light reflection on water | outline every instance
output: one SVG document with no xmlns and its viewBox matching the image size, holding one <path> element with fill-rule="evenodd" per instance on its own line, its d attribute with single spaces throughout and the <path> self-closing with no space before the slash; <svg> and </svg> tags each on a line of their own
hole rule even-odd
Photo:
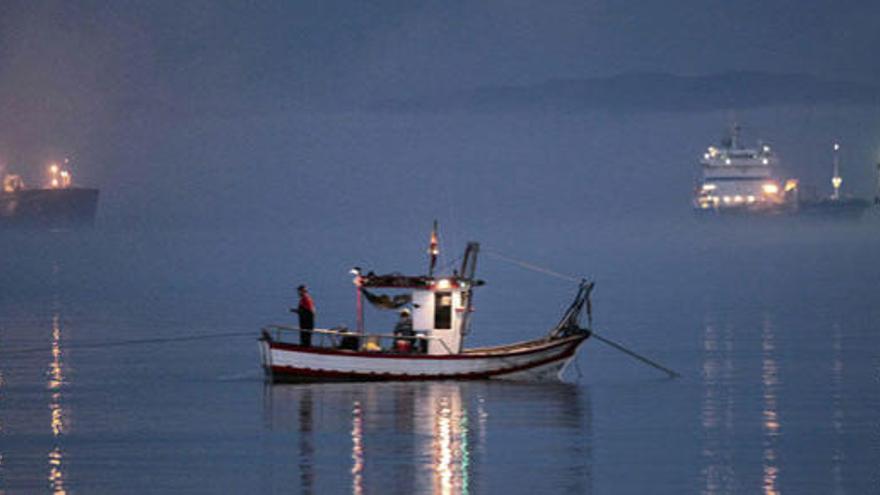
<svg viewBox="0 0 880 495">
<path fill-rule="evenodd" d="M 66 494 L 65 483 L 65 472 L 63 464 L 63 451 L 57 440 L 67 431 L 67 422 L 65 410 L 62 400 L 62 388 L 65 384 L 62 345 L 62 334 L 60 322 L 60 315 L 56 313 L 52 317 L 51 346 L 51 359 L 48 365 L 47 378 L 47 388 L 50 394 L 49 406 L 50 414 L 50 427 L 55 443 L 54 447 L 48 454 L 48 466 L 49 470 L 48 479 L 51 492 L 57 495 Z"/>
<path fill-rule="evenodd" d="M 732 354 L 735 349 L 731 326 L 708 323 L 704 326 L 702 375 L 703 387 L 701 411 L 701 422 L 704 434 L 702 453 L 703 461 L 703 493 L 711 494 L 731 492 L 736 475 L 729 442 L 733 429 L 733 394 L 730 388 L 733 377 L 733 365 Z"/>
<path fill-rule="evenodd" d="M 832 424 L 834 438 L 831 456 L 832 460 L 832 479 L 835 493 L 841 493 L 843 482 L 843 467 L 845 459 L 843 449 L 844 424 L 846 420 L 843 405 L 843 384 L 844 362 L 842 356 L 842 331 L 839 323 L 833 323 L 831 332 L 832 344 L 831 380 Z"/>
<path fill-rule="evenodd" d="M 779 371 L 776 359 L 776 349 L 774 328 L 771 322 L 765 317 L 762 326 L 762 365 L 763 415 L 763 428 L 764 432 L 763 449 L 763 490 L 766 495 L 777 495 L 780 491 L 778 485 L 780 470 L 777 450 L 778 438 L 780 434 L 781 422 L 778 405 L 778 388 L 780 384 Z"/>
<path fill-rule="evenodd" d="M 291 429 L 297 434 L 299 486 L 295 488 L 303 493 L 324 493 L 337 488 L 339 471 L 328 473 L 320 460 L 338 455 L 331 443 L 315 440 L 345 426 L 349 433 L 349 486 L 352 493 L 431 493 L 442 494 L 484 492 L 492 484 L 481 463 L 486 453 L 487 429 L 504 436 L 506 428 L 537 427 L 570 430 L 565 443 L 571 447 L 565 456 L 553 459 L 558 465 L 544 472 L 546 482 L 553 486 L 555 470 L 565 471 L 555 489 L 575 493 L 590 493 L 590 437 L 584 427 L 589 425 L 589 413 L 581 403 L 584 391 L 575 386 L 556 384 L 537 386 L 509 384 L 437 382 L 418 384 L 402 384 L 266 385 L 266 404 L 269 429 L 280 431 Z M 544 410 L 540 415 L 528 417 L 514 413 L 510 401 L 520 402 L 525 414 L 537 407 Z M 497 400 L 509 416 L 494 418 L 489 411 Z M 350 411 L 347 417 L 339 415 L 340 410 Z M 545 459 L 535 461 L 539 465 L 549 462 Z"/>
</svg>

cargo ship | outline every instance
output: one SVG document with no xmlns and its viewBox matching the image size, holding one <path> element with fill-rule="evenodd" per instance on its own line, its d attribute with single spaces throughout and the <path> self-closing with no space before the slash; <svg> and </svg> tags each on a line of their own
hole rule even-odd
<svg viewBox="0 0 880 495">
<path fill-rule="evenodd" d="M 783 181 L 776 176 L 777 156 L 768 144 L 760 143 L 754 147 L 745 147 L 739 143 L 739 125 L 734 125 L 718 147 L 710 145 L 701 160 L 701 176 L 694 191 L 693 206 L 696 212 L 702 215 L 733 214 L 752 216 L 801 216 L 809 218 L 859 218 L 871 204 L 868 200 L 841 194 L 842 179 L 840 170 L 839 143 L 833 145 L 833 166 L 831 182 L 833 190 L 831 196 L 821 196 L 812 188 L 802 188 L 797 178 L 789 178 Z"/>
<path fill-rule="evenodd" d="M 71 171 L 56 164 L 51 164 L 48 169 L 48 181 L 44 187 L 30 188 L 26 186 L 21 176 L 14 174 L 4 174 L 0 196 L 0 229 L 33 229 L 66 230 L 94 226 L 99 194 L 98 189 L 73 186 Z"/>
</svg>

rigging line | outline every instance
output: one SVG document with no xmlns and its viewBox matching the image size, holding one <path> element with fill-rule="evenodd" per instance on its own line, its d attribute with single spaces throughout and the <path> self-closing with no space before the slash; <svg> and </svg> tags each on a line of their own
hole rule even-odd
<svg viewBox="0 0 880 495">
<path fill-rule="evenodd" d="M 564 274 L 536 265 L 520 260 L 503 255 L 491 249 L 483 249 L 487 254 L 527 269 L 541 273 L 564 280 L 579 283 L 585 279 Z"/>
<path fill-rule="evenodd" d="M 255 335 L 253 331 L 247 332 L 233 332 L 213 334 L 190 335 L 186 336 L 161 338 L 141 339 L 137 339 L 78 345 L 74 344 L 64 346 L 63 351 L 83 349 L 88 349 L 112 347 L 118 347 L 130 345 L 156 344 L 160 343 L 205 340 L 234 337 L 251 336 Z M 47 347 L 35 347 L 8 351 L 0 351 L 0 354 L 5 356 L 38 352 L 47 352 Z"/>
</svg>

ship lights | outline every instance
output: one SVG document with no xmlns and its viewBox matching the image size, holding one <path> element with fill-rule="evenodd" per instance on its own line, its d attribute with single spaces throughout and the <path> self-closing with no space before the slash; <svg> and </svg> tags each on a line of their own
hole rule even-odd
<svg viewBox="0 0 880 495">
<path fill-rule="evenodd" d="M 737 195 L 735 196 L 734 197 L 734 201 L 735 203 L 739 203 L 743 202 L 743 198 L 744 199 L 741 195 Z"/>
<path fill-rule="evenodd" d="M 777 194 L 779 189 L 777 185 L 773 183 L 766 183 L 762 185 L 762 189 L 765 194 L 771 194 L 769 195 Z"/>
<path fill-rule="evenodd" d="M 443 290 L 448 289 L 452 286 L 451 281 L 448 279 L 439 279 L 436 284 L 437 289 Z"/>
<path fill-rule="evenodd" d="M 798 185 L 798 183 L 797 179 L 788 179 L 785 184 L 784 191 L 787 192 L 797 189 Z"/>
<path fill-rule="evenodd" d="M 57 163 L 51 163 L 48 169 L 50 177 L 49 183 L 51 188 L 67 188 L 71 186 L 72 178 L 69 170 L 61 169 Z M 64 163 L 68 163 L 67 159 Z"/>
<path fill-rule="evenodd" d="M 764 165 L 768 165 L 769 163 L 769 159 L 767 158 L 763 158 L 762 160 L 762 164 Z"/>
<path fill-rule="evenodd" d="M 756 201 L 756 197 L 752 195 L 748 195 L 746 198 L 747 202 L 749 203 L 753 203 Z"/>
<path fill-rule="evenodd" d="M 712 191 L 716 189 L 717 187 L 716 185 L 711 183 L 707 183 L 702 185 L 702 190 L 705 191 Z"/>
<path fill-rule="evenodd" d="M 839 189 L 842 183 L 842 178 L 839 176 L 833 176 L 831 180 L 832 184 L 835 189 Z"/>
<path fill-rule="evenodd" d="M 723 200 L 724 203 L 729 204 L 731 201 L 731 197 L 729 196 L 723 196 L 722 200 Z"/>
<path fill-rule="evenodd" d="M 730 158 L 726 158 L 725 160 L 725 164 L 727 165 L 731 165 L 732 162 Z"/>
</svg>

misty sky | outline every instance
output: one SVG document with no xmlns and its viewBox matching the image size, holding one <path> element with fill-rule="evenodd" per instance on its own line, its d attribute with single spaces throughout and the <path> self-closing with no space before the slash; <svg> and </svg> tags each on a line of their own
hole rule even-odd
<svg viewBox="0 0 880 495">
<path fill-rule="evenodd" d="M 876 47 L 880 46 L 880 3 L 867 1 L 687 1 L 672 2 L 538 1 L 478 2 L 276 2 L 6 1 L 0 9 L 0 165 L 27 168 L 68 155 L 74 159 L 76 179 L 102 187 L 102 216 L 113 211 L 114 200 L 132 211 L 172 214 L 157 204 L 180 200 L 194 216 L 214 214 L 238 190 L 248 194 L 248 205 L 281 195 L 305 197 L 312 205 L 332 193 L 398 185 L 418 197 L 426 192 L 415 184 L 432 175 L 418 166 L 436 167 L 459 162 L 444 183 L 451 185 L 473 177 L 481 187 L 506 166 L 520 171 L 519 182 L 533 188 L 546 179 L 529 175 L 529 169 L 542 162 L 574 162 L 575 155 L 626 147 L 624 124 L 612 122 L 612 136 L 586 138 L 579 149 L 555 148 L 583 129 L 606 129 L 596 118 L 568 125 L 553 119 L 533 128 L 514 119 L 498 122 L 401 118 L 381 121 L 352 112 L 377 99 L 497 85 L 531 84 L 558 78 L 602 77 L 637 70 L 697 75 L 736 70 L 795 73 L 880 84 Z M 682 149 L 682 167 L 726 125 L 722 116 L 712 116 L 717 125 L 711 132 L 669 144 Z M 514 208 L 529 192 L 511 186 L 498 192 L 500 208 Z M 336 187 L 311 168 L 324 167 L 337 180 Z M 631 182 L 616 169 L 608 173 L 621 184 Z M 582 179 L 561 168 L 559 180 Z M 858 143 L 865 157 L 873 143 Z M 783 134 L 763 123 L 769 135 Z M 397 203 L 379 204 L 380 208 L 393 209 Z M 703 130 L 705 122 L 687 124 Z M 300 216 L 328 213 L 319 209 Z M 238 210 L 259 214 L 246 205 Z M 509 151 L 518 143 L 523 153 Z M 290 191 L 279 186 L 289 179 Z"/>
</svg>

